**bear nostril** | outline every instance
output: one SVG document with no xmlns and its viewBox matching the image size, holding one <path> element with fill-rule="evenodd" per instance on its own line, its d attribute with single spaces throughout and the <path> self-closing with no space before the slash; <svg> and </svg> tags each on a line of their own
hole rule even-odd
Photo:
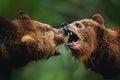
<svg viewBox="0 0 120 80">
<path fill-rule="evenodd" d="M 68 31 L 69 30 L 65 27 L 63 27 L 64 34 L 66 34 L 67 36 Z"/>
<path fill-rule="evenodd" d="M 68 33 L 68 29 L 67 29 L 69 24 L 67 22 L 63 22 L 60 26 L 64 35 L 68 35 L 69 31 Z"/>
<path fill-rule="evenodd" d="M 60 25 L 61 29 L 63 27 L 65 27 L 70 23 L 64 22 Z"/>
</svg>

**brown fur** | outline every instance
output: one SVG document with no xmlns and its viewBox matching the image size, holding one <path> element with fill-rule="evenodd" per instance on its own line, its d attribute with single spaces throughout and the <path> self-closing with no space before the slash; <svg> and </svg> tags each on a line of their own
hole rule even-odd
<svg viewBox="0 0 120 80">
<path fill-rule="evenodd" d="M 76 21 L 66 26 L 64 27 L 66 27 L 68 31 L 68 35 L 66 43 L 66 45 L 68 49 L 72 55 L 73 56 L 77 59 L 83 62 L 87 68 L 91 68 L 94 71 L 98 73 L 102 74 L 105 79 L 118 79 L 118 75 L 120 75 L 120 27 L 113 28 L 107 29 L 105 28 L 104 24 L 104 20 L 102 16 L 98 14 L 95 15 L 91 18 L 93 19 L 85 19 L 78 21 Z M 70 39 L 71 35 L 70 37 L 71 32 L 77 35 L 79 39 L 77 41 L 74 39 L 72 39 L 76 37 L 75 36 Z"/>
<path fill-rule="evenodd" d="M 64 38 L 62 34 L 61 33 L 60 29 L 56 29 L 51 27 L 51 26 L 44 23 L 39 22 L 37 21 L 31 20 L 29 16 L 23 11 L 22 11 L 17 14 L 17 19 L 13 20 L 9 20 L 2 17 L 0 17 L 0 78 L 9 78 L 10 76 L 11 70 L 14 68 L 23 66 L 29 62 L 34 60 L 38 60 L 46 58 L 49 58 L 51 56 L 57 55 L 60 53 L 56 51 L 56 46 L 64 42 Z"/>
</svg>

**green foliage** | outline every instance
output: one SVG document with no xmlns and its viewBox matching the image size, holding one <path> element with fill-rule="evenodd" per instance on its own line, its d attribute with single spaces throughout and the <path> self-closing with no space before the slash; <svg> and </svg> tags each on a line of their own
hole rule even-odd
<svg viewBox="0 0 120 80">
<path fill-rule="evenodd" d="M 85 68 L 82 63 L 81 63 L 74 59 L 72 58 L 71 60 L 71 56 L 65 53 L 67 53 L 67 52 L 65 48 L 63 47 L 65 46 L 59 46 L 59 48 L 61 51 L 62 55 L 57 57 L 53 57 L 47 60 L 47 61 L 45 60 L 36 62 L 32 62 L 26 66 L 20 69 L 15 70 L 13 73 L 13 75 L 12 80 L 89 80 L 87 79 L 92 80 L 94 79 L 99 80 L 103 80 L 101 76 L 97 74 L 96 74 L 90 70 Z"/>
<path fill-rule="evenodd" d="M 78 20 L 85 18 L 90 18 L 93 14 L 98 13 L 102 14 L 105 20 L 105 24 L 107 27 L 116 26 L 120 23 L 119 16 L 120 18 L 120 9 L 119 11 L 120 4 L 119 6 L 120 1 L 118 0 L 0 0 L 0 16 L 3 16 L 7 18 L 14 19 L 16 18 L 16 15 L 17 11 L 22 10 L 23 10 L 27 11 L 31 18 L 51 25 L 54 27 L 59 28 L 59 25 L 63 22 L 69 22 L 69 23 L 73 21 Z M 84 68 L 83 64 L 74 59 L 67 53 L 66 49 L 62 46 L 60 46 L 60 47 L 62 54 L 61 56 L 55 57 L 49 58 L 51 59 L 36 62 L 32 62 L 22 68 L 14 70 L 12 76 L 12 80 L 103 80 L 101 76 L 95 73 L 88 69 Z"/>
</svg>

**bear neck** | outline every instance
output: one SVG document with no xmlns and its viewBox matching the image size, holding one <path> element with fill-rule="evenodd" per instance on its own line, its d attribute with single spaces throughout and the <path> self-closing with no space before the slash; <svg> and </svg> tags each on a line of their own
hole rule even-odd
<svg viewBox="0 0 120 80">
<path fill-rule="evenodd" d="M 90 57 L 85 61 L 84 60 L 85 67 L 90 68 L 94 71 L 100 74 L 106 79 L 115 79 L 119 76 L 118 75 L 120 72 L 119 65 L 120 67 L 120 61 L 116 61 L 116 52 L 112 51 L 109 51 L 112 49 L 109 48 L 109 44 L 105 41 L 103 39 L 99 39 L 98 42 L 98 46 L 96 50 L 97 51 L 92 52 Z"/>
</svg>

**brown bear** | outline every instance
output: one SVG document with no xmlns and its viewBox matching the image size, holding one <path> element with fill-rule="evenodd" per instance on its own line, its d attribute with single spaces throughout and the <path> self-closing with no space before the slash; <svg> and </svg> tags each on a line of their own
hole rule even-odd
<svg viewBox="0 0 120 80">
<path fill-rule="evenodd" d="M 59 55 L 60 53 L 58 49 L 56 47 L 62 43 L 64 42 L 64 37 L 62 33 L 61 34 L 61 29 L 56 29 L 51 27 L 50 25 L 43 23 L 30 19 L 30 17 L 24 11 L 20 11 L 17 15 L 17 19 L 13 20 L 9 20 L 2 17 L 0 17 L 0 79 L 10 79 L 10 74 L 12 69 L 15 68 L 23 66 L 29 62 L 35 60 L 46 59 L 50 57 L 50 56 Z"/>
<path fill-rule="evenodd" d="M 83 62 L 85 66 L 85 67 L 90 68 L 94 71 L 98 73 L 102 74 L 105 79 L 118 79 L 118 78 L 120 74 L 120 27 L 108 28 L 110 29 L 105 28 L 104 21 L 103 17 L 99 14 L 95 14 L 97 15 L 93 15 L 92 19 L 85 19 L 77 21 L 75 21 L 70 24 L 63 26 L 64 27 L 63 30 L 65 35 L 67 35 L 66 39 L 65 44 L 67 48 L 70 52 L 72 56 L 73 56 L 77 59 Z"/>
</svg>

